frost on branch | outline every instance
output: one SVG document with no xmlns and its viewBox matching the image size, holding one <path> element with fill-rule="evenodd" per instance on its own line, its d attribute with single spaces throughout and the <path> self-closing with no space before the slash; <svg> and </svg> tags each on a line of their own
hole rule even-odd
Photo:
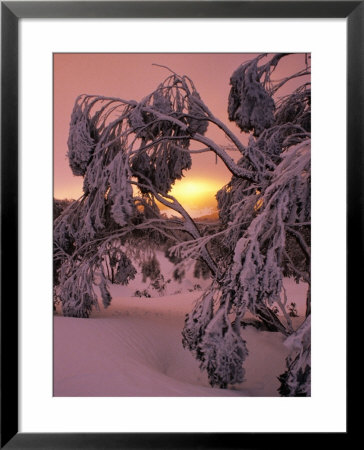
<svg viewBox="0 0 364 450">
<path fill-rule="evenodd" d="M 94 121 L 90 116 L 90 108 L 87 103 L 82 105 L 76 101 L 71 117 L 68 144 L 68 155 L 70 166 L 74 175 L 84 175 L 88 164 L 91 158 L 97 139 L 97 132 Z"/>
<path fill-rule="evenodd" d="M 131 172 L 128 164 L 126 154 L 119 152 L 107 169 L 109 173 L 109 186 L 108 199 L 111 203 L 111 215 L 113 219 L 118 225 L 122 226 L 126 225 L 135 213 L 135 206 L 133 200 L 133 194 L 131 185 L 129 181 L 131 177 Z"/>
<path fill-rule="evenodd" d="M 235 332 L 229 320 L 226 316 L 225 310 L 221 308 L 207 326 L 203 337 L 198 349 L 201 361 L 200 367 L 206 370 L 209 378 L 210 383 L 213 387 L 216 385 L 221 388 L 226 388 L 228 384 L 234 384 L 243 382 L 245 371 L 243 368 L 243 364 L 248 354 L 245 341 L 241 337 L 240 333 Z"/>
<path fill-rule="evenodd" d="M 240 335 L 240 323 L 238 319 L 232 324 L 228 315 L 229 307 L 229 302 L 222 303 L 218 310 L 214 312 L 214 304 L 219 296 L 219 291 L 216 291 L 216 287 L 212 286 L 202 297 L 197 303 L 192 312 L 186 315 L 185 324 L 182 334 L 183 338 L 183 346 L 193 352 L 195 356 L 200 362 L 200 368 L 207 371 L 208 376 L 211 386 L 217 386 L 221 388 L 225 388 L 230 384 L 240 383 L 244 381 L 244 374 L 243 363 L 248 354 L 245 342 Z"/>
<path fill-rule="evenodd" d="M 98 309 L 98 305 L 97 296 L 93 287 L 93 274 L 90 265 L 80 263 L 72 262 L 69 260 L 61 267 L 61 283 L 60 296 L 62 303 L 62 311 L 64 316 L 69 316 L 73 317 L 88 318 L 93 308 Z"/>
<path fill-rule="evenodd" d="M 281 384 L 278 392 L 283 396 L 311 396 L 311 319 L 309 315 L 298 330 L 287 338 L 284 344 L 291 349 L 291 353 L 286 361 L 287 369 L 283 374 L 278 377 Z"/>
<path fill-rule="evenodd" d="M 255 136 L 259 136 L 263 130 L 270 127 L 274 121 L 274 113 L 275 105 L 273 99 L 265 89 L 260 81 L 261 74 L 257 65 L 257 60 L 254 60 L 239 67 L 233 74 L 230 80 L 231 88 L 229 96 L 228 110 L 229 120 L 233 121 L 239 126 L 242 131 L 246 132 L 253 131 Z"/>
<path fill-rule="evenodd" d="M 182 332 L 183 340 L 182 342 L 184 347 L 192 351 L 198 351 L 200 342 L 205 332 L 206 327 L 210 322 L 213 316 L 213 300 L 214 292 L 211 289 L 203 294 L 202 298 L 198 301 L 194 308 L 190 313 L 186 315 L 184 328 Z"/>
<path fill-rule="evenodd" d="M 286 125 L 287 123 L 299 126 L 305 131 L 310 132 L 311 130 L 311 90 L 309 84 L 305 84 L 296 89 L 293 94 L 287 96 L 280 100 L 277 108 L 275 124 L 279 125 Z"/>
<path fill-rule="evenodd" d="M 111 295 L 108 286 L 109 282 L 126 285 L 131 280 L 135 278 L 136 270 L 123 250 L 121 241 L 112 240 L 99 244 L 96 242 L 90 242 L 86 245 L 74 250 L 72 254 L 63 257 L 63 262 L 59 271 L 59 284 L 57 291 L 62 303 L 62 311 L 65 316 L 88 318 L 93 308 L 99 309 L 98 299 L 94 288 L 98 285 L 103 305 L 106 309 L 111 303 Z M 59 255 L 60 251 L 54 254 Z"/>
<path fill-rule="evenodd" d="M 189 129 L 193 134 L 198 133 L 204 135 L 208 128 L 208 122 L 205 118 L 205 113 L 201 105 L 201 100 L 200 96 L 198 92 L 194 91 L 189 98 L 188 105 L 188 113 L 190 117 L 187 118 L 187 122 L 189 126 Z"/>
</svg>

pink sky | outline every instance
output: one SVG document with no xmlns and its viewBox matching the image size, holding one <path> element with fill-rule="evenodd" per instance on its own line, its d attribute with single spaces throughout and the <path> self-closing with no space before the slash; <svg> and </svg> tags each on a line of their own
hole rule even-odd
<svg viewBox="0 0 364 450">
<path fill-rule="evenodd" d="M 96 94 L 117 97 L 129 100 L 139 100 L 154 90 L 169 74 L 165 69 L 153 66 L 153 63 L 166 65 L 179 74 L 189 76 L 193 81 L 202 98 L 214 114 L 229 125 L 232 130 L 246 142 L 246 138 L 235 125 L 227 120 L 227 101 L 230 88 L 229 79 L 234 70 L 242 63 L 253 58 L 257 54 L 111 54 L 54 54 L 54 197 L 59 198 L 79 198 L 82 194 L 82 177 L 77 177 L 72 174 L 67 161 L 67 143 L 69 122 L 75 99 L 80 94 Z M 220 161 L 216 165 L 214 155 L 194 155 L 192 169 L 186 173 L 186 179 L 193 180 L 209 179 L 221 187 L 229 181 L 231 175 Z M 276 70 L 274 79 L 279 79 L 304 67 L 304 54 L 295 54 L 283 60 Z M 228 144 L 220 133 L 212 130 L 210 125 L 208 135 L 220 144 Z M 296 80 L 291 82 L 286 91 L 298 84 Z"/>
</svg>

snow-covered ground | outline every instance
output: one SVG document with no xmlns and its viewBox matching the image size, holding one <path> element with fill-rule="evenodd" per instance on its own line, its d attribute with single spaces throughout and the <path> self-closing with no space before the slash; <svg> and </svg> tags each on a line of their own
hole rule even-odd
<svg viewBox="0 0 364 450">
<path fill-rule="evenodd" d="M 289 351 L 284 344 L 284 337 L 279 333 L 259 331 L 252 326 L 247 326 L 243 331 L 243 337 L 247 342 L 249 355 L 245 363 L 246 381 L 229 389 L 210 388 L 206 374 L 200 371 L 198 363 L 188 350 L 183 349 L 181 341 L 181 333 L 184 323 L 185 314 L 189 312 L 202 292 L 192 288 L 198 283 L 203 289 L 209 281 L 193 279 L 192 266 L 182 283 L 172 281 L 167 284 L 166 295 L 160 297 L 157 292 L 151 292 L 152 298 L 134 297 L 133 293 L 141 286 L 140 274 L 127 286 L 114 286 L 111 290 L 113 301 L 107 310 L 101 307 L 99 312 L 95 311 L 89 319 L 67 318 L 57 314 L 54 318 L 54 396 L 61 396 L 277 396 L 279 383 L 276 377 L 285 371 L 285 359 Z M 285 284 L 289 300 L 296 303 L 299 316 L 296 320 L 295 326 L 302 321 L 305 309 L 306 286 L 287 279 Z M 166 280 L 174 267 L 162 257 L 162 266 Z"/>
</svg>

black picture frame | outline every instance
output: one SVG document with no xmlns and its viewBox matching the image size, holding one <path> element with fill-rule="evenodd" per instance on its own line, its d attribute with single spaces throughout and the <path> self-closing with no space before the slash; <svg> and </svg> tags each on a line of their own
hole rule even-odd
<svg viewBox="0 0 364 450">
<path fill-rule="evenodd" d="M 140 449 L 145 448 L 160 449 L 211 448 L 215 449 L 240 448 L 271 448 L 283 443 L 281 433 L 37 433 L 18 433 L 18 318 L 17 287 L 19 282 L 17 269 L 19 260 L 18 227 L 18 109 L 18 20 L 24 18 L 254 18 L 345 18 L 347 22 L 347 73 L 348 77 L 347 98 L 347 302 L 356 295 L 363 272 L 363 196 L 364 91 L 364 1 L 191 1 L 140 1 L 108 2 L 96 1 L 88 2 L 6 1 L 1 4 L 1 240 L 1 448 L 18 449 Z M 316 433 L 313 440 L 309 432 L 293 437 L 292 446 L 297 447 L 306 446 L 313 442 L 318 445 L 329 442 L 326 433 Z M 350 429 L 349 410 L 347 433 L 330 433 L 339 446 L 347 444 Z M 5 301 L 11 295 L 13 301 Z"/>
</svg>

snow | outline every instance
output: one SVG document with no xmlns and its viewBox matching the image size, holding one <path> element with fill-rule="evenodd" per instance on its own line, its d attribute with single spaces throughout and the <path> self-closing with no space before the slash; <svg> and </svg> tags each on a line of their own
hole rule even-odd
<svg viewBox="0 0 364 450">
<path fill-rule="evenodd" d="M 186 313 L 190 312 L 202 292 L 191 288 L 197 282 L 191 275 L 193 268 L 191 267 L 182 283 L 170 282 L 165 296 L 159 296 L 155 292 L 151 298 L 131 296 L 138 286 L 140 290 L 140 274 L 127 286 L 114 286 L 110 289 L 113 299 L 111 305 L 106 309 L 101 307 L 99 312 L 94 311 L 89 319 L 68 318 L 57 314 L 54 318 L 54 396 L 101 397 L 133 396 L 137 397 L 168 396 L 176 397 L 183 396 L 278 396 L 277 390 L 280 385 L 276 377 L 285 371 L 285 359 L 290 350 L 284 344 L 285 337 L 279 333 L 259 331 L 252 326 L 246 326 L 242 332 L 242 337 L 246 341 L 249 353 L 244 365 L 245 371 L 245 381 L 228 389 L 213 388 L 209 385 L 207 375 L 199 369 L 199 364 L 188 350 L 183 349 L 181 333 Z M 294 281 L 285 279 L 285 285 L 289 301 L 295 301 L 299 315 L 295 324 L 302 323 L 307 286 L 303 284 L 297 285 Z M 167 271 L 175 266 L 160 255 L 162 269 Z M 203 288 L 209 283 L 205 280 L 196 280 Z"/>
</svg>

